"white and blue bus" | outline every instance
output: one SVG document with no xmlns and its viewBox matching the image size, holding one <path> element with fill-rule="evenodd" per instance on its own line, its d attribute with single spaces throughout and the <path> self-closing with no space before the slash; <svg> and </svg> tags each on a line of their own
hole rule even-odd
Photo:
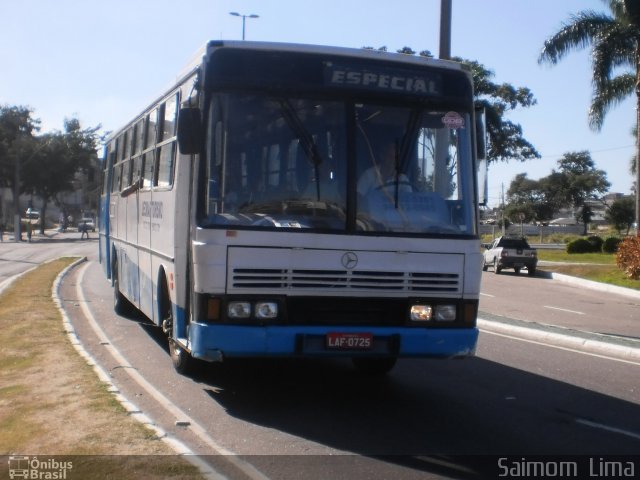
<svg viewBox="0 0 640 480">
<path fill-rule="evenodd" d="M 474 354 L 478 333 L 476 325 L 481 274 L 481 257 L 478 230 L 478 152 L 471 72 L 456 62 L 369 50 L 273 43 L 212 41 L 173 87 L 107 141 L 100 213 L 100 260 L 114 288 L 114 306 L 118 313 L 135 306 L 168 335 L 173 364 L 180 373 L 190 371 L 197 359 L 213 362 L 236 357 L 350 357 L 359 370 L 384 373 L 401 357 L 462 357 Z"/>
</svg>

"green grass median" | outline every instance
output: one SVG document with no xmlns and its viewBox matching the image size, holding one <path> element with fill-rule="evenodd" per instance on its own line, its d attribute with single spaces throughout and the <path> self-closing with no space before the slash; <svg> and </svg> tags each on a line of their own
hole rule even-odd
<svg viewBox="0 0 640 480">
<path fill-rule="evenodd" d="M 540 263 L 538 269 L 543 271 L 560 273 L 590 280 L 633 289 L 640 290 L 640 281 L 628 278 L 616 265 L 615 254 L 595 253 L 573 254 L 569 254 L 564 250 L 554 250 L 538 249 L 538 256 L 539 262 L 551 262 L 549 263 Z"/>
<path fill-rule="evenodd" d="M 42 265 L 21 277 L 0 295 L 0 455 L 36 458 L 45 466 L 54 464 L 45 462 L 46 458 L 63 459 L 73 465 L 66 478 L 178 479 L 201 478 L 198 469 L 180 457 L 150 429 L 131 418 L 88 364 L 78 354 L 71 344 L 63 327 L 61 315 L 51 297 L 52 286 L 58 274 L 77 259 L 63 258 Z M 0 465 L 0 478 L 10 478 L 3 475 L 11 462 Z"/>
</svg>

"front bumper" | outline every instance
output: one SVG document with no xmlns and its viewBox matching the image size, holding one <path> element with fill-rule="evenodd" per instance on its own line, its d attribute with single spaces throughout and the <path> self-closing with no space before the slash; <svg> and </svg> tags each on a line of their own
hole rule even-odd
<svg viewBox="0 0 640 480">
<path fill-rule="evenodd" d="M 498 265 L 501 268 L 525 268 L 529 269 L 532 268 L 536 268 L 537 260 L 534 260 L 522 258 L 508 258 L 499 260 Z"/>
<path fill-rule="evenodd" d="M 298 356 L 302 357 L 383 356 L 432 358 L 446 358 L 474 355 L 478 336 L 478 328 L 444 328 L 380 327 L 352 326 L 348 327 L 326 326 L 251 326 L 217 325 L 195 323 L 189 327 L 191 354 L 196 358 L 213 361 L 234 357 L 267 357 Z M 367 333 L 373 335 L 373 346 L 367 350 L 335 350 L 328 347 L 326 342 L 327 334 L 336 332 L 345 333 Z"/>
</svg>

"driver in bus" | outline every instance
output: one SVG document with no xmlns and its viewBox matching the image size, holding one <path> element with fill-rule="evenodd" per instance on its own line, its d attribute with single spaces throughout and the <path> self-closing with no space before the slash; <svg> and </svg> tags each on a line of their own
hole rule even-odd
<svg viewBox="0 0 640 480">
<path fill-rule="evenodd" d="M 364 171 L 358 180 L 357 189 L 358 194 L 366 197 L 370 194 L 380 192 L 386 195 L 394 195 L 397 182 L 399 192 L 412 192 L 412 187 L 406 174 L 396 172 L 397 156 L 396 142 L 390 141 L 383 144 L 379 150 L 378 160 L 371 151 L 370 159 L 372 164 L 371 167 Z"/>
</svg>

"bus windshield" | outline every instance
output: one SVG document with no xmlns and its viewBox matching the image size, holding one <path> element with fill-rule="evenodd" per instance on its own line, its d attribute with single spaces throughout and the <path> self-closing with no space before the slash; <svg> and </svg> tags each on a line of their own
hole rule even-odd
<svg viewBox="0 0 640 480">
<path fill-rule="evenodd" d="M 305 97 L 266 96 L 262 94 L 223 93 L 213 96 L 208 106 L 207 121 L 206 160 L 200 170 L 198 218 L 201 227 L 307 230 L 311 229 L 354 233 L 358 232 L 463 235 L 475 235 L 473 165 L 472 158 L 471 119 L 468 112 L 410 104 Z"/>
</svg>

